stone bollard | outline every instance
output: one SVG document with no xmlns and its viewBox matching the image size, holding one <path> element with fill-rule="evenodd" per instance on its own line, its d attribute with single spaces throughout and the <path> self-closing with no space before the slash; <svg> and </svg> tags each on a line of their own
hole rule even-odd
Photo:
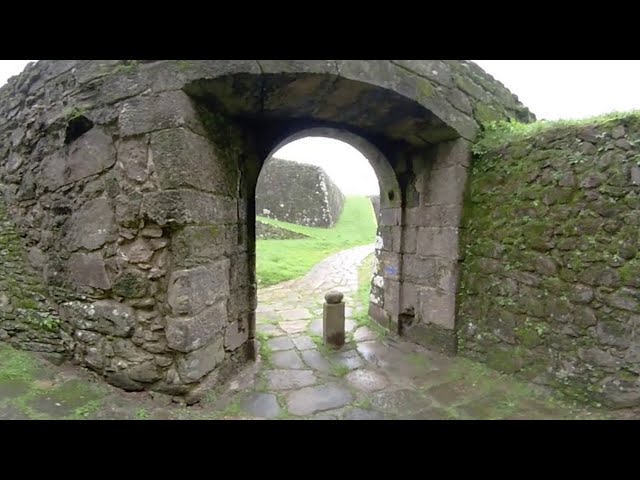
<svg viewBox="0 0 640 480">
<path fill-rule="evenodd" d="M 343 301 L 343 293 L 335 291 L 329 291 L 325 296 L 325 302 L 323 306 L 323 339 L 324 343 L 338 348 L 342 347 L 345 342 L 345 305 Z"/>
</svg>

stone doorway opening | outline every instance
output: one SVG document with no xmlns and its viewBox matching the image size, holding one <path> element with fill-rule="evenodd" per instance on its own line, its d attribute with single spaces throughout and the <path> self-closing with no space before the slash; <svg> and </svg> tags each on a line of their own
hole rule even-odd
<svg viewBox="0 0 640 480">
<path fill-rule="evenodd" d="M 397 193 L 397 183 L 381 181 L 371 161 L 365 154 L 376 155 L 378 171 L 387 161 L 364 139 L 339 129 L 314 129 L 300 132 L 282 141 L 264 162 L 256 187 L 256 277 L 258 289 L 258 300 L 256 312 L 257 339 L 269 350 L 265 342 L 276 335 L 287 336 L 275 344 L 296 347 L 273 356 L 276 366 L 288 367 L 292 364 L 303 366 L 302 358 L 315 359 L 310 349 L 322 346 L 322 316 L 324 295 L 333 289 L 344 294 L 346 341 L 373 336 L 369 321 L 369 300 L 379 301 L 381 295 L 374 290 L 383 288 L 383 279 L 377 275 L 372 283 L 377 266 L 376 247 L 383 248 L 378 230 L 380 211 L 380 191 L 389 190 L 393 199 Z"/>
</svg>

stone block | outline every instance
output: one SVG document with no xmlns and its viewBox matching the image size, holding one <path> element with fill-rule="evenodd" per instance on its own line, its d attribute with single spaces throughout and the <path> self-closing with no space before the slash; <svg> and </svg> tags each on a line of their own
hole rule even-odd
<svg viewBox="0 0 640 480">
<path fill-rule="evenodd" d="M 195 315 L 188 317 L 168 317 L 166 320 L 166 335 L 169 348 L 182 352 L 190 352 L 202 347 L 218 334 L 222 337 L 222 332 L 227 324 L 227 313 L 226 300 L 223 300 L 206 309 Z"/>
<path fill-rule="evenodd" d="M 160 93 L 150 96 L 141 96 L 125 102 L 120 109 L 118 123 L 120 131 L 120 136 L 124 138 L 165 129 L 185 126 L 200 134 L 205 134 L 192 100 L 187 94 L 181 91 L 173 91 Z"/>
<path fill-rule="evenodd" d="M 380 271 L 382 275 L 385 279 L 400 280 L 400 276 L 401 262 L 402 257 L 400 254 L 386 251 L 381 251 L 378 257 L 380 265 Z"/>
<path fill-rule="evenodd" d="M 212 305 L 218 300 L 227 298 L 230 294 L 229 283 L 229 273 L 230 261 L 225 258 L 206 265 L 188 269 L 178 270 L 171 273 L 168 286 L 168 302 L 175 315 L 193 315 Z"/>
<path fill-rule="evenodd" d="M 225 158 L 220 158 L 207 138 L 196 134 L 184 128 L 177 128 L 156 132 L 150 135 L 150 144 L 155 170 L 161 189 L 172 189 L 191 188 L 221 195 L 234 196 L 237 186 L 237 166 L 232 164 Z"/>
<path fill-rule="evenodd" d="M 71 255 L 67 263 L 67 273 L 70 281 L 77 286 L 87 286 L 107 290 L 111 288 L 111 282 L 107 274 L 104 261 L 102 255 L 96 251 L 91 253 L 75 253 Z"/>
<path fill-rule="evenodd" d="M 421 287 L 419 290 L 419 308 L 417 313 L 421 321 L 426 324 L 434 324 L 447 329 L 454 330 L 456 299 L 455 293 L 445 292 L 438 289 L 429 287 Z"/>
<path fill-rule="evenodd" d="M 453 141 L 443 142 L 437 145 L 436 156 L 433 168 L 435 170 L 455 166 L 469 167 L 471 159 L 471 144 L 468 140 L 462 139 L 458 139 Z M 464 178 L 466 179 L 466 174 Z"/>
<path fill-rule="evenodd" d="M 119 142 L 117 148 L 118 167 L 127 179 L 132 180 L 138 183 L 144 183 L 149 177 L 153 168 L 152 158 L 149 151 L 147 138 L 134 138 L 125 140 Z"/>
<path fill-rule="evenodd" d="M 256 186 L 256 215 L 302 225 L 321 227 L 331 227 L 339 220 L 344 204 L 344 195 L 322 168 L 314 165 L 310 165 L 272 157 L 263 167 Z"/>
<path fill-rule="evenodd" d="M 403 263 L 403 273 L 405 280 L 409 280 L 420 285 L 424 285 L 435 286 L 436 283 L 437 261 L 436 257 L 423 257 L 416 255 L 405 254 L 402 259 Z"/>
<path fill-rule="evenodd" d="M 448 227 L 459 227 L 461 221 L 462 209 L 462 205 L 430 205 L 426 206 L 407 208 L 406 213 L 406 226 L 412 226 Z"/>
<path fill-rule="evenodd" d="M 126 337 L 132 335 L 135 324 L 135 313 L 132 308 L 122 303 L 112 300 L 100 300 L 92 303 L 87 303 L 76 301 L 65 303 L 62 308 L 61 312 L 64 318 L 68 321 L 77 329 L 81 331 L 90 331 L 82 334 L 78 333 L 75 338 L 85 343 L 93 343 L 97 341 L 98 337 L 89 332 L 96 332 L 119 337 Z"/>
<path fill-rule="evenodd" d="M 415 253 L 417 246 L 417 239 L 418 229 L 413 227 L 404 227 L 402 230 L 404 236 L 403 243 L 403 253 Z"/>
<path fill-rule="evenodd" d="M 402 221 L 402 208 L 382 208 L 380 212 L 380 226 L 397 226 L 401 225 Z"/>
<path fill-rule="evenodd" d="M 99 127 L 94 127 L 65 148 L 58 151 L 44 158 L 42 162 L 41 171 L 38 182 L 48 190 L 53 191 L 63 186 L 101 172 L 114 165 L 116 158 L 116 152 L 112 137 L 103 129 Z"/>
<path fill-rule="evenodd" d="M 458 260 L 459 232 L 457 228 L 447 227 L 422 227 L 418 229 L 417 246 L 417 253 L 422 256 L 436 256 L 451 260 Z"/>
<path fill-rule="evenodd" d="M 227 325 L 225 333 L 225 349 L 229 351 L 234 351 L 245 343 L 246 343 L 249 337 L 249 331 L 246 319 L 246 317 L 240 317 L 239 319 Z"/>
<path fill-rule="evenodd" d="M 90 201 L 86 203 L 76 212 L 71 217 L 68 221 L 69 225 L 65 239 L 65 244 L 68 250 L 72 251 L 82 248 L 89 250 L 95 250 L 101 247 L 107 242 L 115 241 L 117 238 L 117 228 L 115 222 L 113 206 L 108 198 L 101 197 Z"/>
<path fill-rule="evenodd" d="M 230 255 L 234 252 L 238 240 L 237 225 L 228 225 L 188 226 L 173 233 L 172 238 L 172 250 L 174 263 L 178 266 L 187 266 L 207 263 L 220 257 Z"/>
<path fill-rule="evenodd" d="M 219 364 L 225 359 L 224 338 L 220 337 L 215 339 L 207 345 L 197 350 L 191 352 L 178 358 L 177 363 L 177 370 L 181 378 L 187 383 L 192 383 L 197 381 L 213 370 Z"/>
<path fill-rule="evenodd" d="M 449 355 L 455 355 L 457 352 L 457 343 L 455 330 L 444 328 L 436 324 L 417 323 L 403 330 L 404 337 L 425 347 Z"/>
<path fill-rule="evenodd" d="M 461 205 L 466 185 L 468 172 L 466 167 L 459 165 L 454 165 L 432 170 L 428 182 L 428 187 L 425 196 L 425 205 Z"/>
</svg>

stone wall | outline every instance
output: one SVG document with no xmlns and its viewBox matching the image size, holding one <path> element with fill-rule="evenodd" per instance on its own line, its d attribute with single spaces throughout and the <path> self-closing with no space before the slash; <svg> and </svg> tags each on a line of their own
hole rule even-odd
<svg viewBox="0 0 640 480">
<path fill-rule="evenodd" d="M 0 340 L 34 351 L 41 352 L 56 362 L 64 359 L 67 352 L 65 346 L 71 339 L 64 330 L 55 305 L 48 300 L 50 296 L 60 293 L 48 288 L 30 266 L 29 262 L 41 267 L 42 260 L 41 253 L 37 250 L 26 251 L 12 222 L 8 219 L 3 196 L 0 193 Z M 64 292 L 65 296 L 70 292 Z"/>
<path fill-rule="evenodd" d="M 464 217 L 464 262 L 459 295 L 458 330 L 460 352 L 506 372 L 516 372 L 538 383 L 560 388 L 577 398 L 616 407 L 640 405 L 640 259 L 638 255 L 640 218 L 640 117 L 629 116 L 590 126 L 558 127 L 527 139 L 516 140 L 475 159 Z"/>
<path fill-rule="evenodd" d="M 453 61 L 259 60 L 48 60 L 34 63 L 0 89 L 0 183 L 7 220 L 2 230 L 22 246 L 60 319 L 60 331 L 51 335 L 53 353 L 58 354 L 59 346 L 78 363 L 93 369 L 113 384 L 129 390 L 154 390 L 195 400 L 210 386 L 220 382 L 237 362 L 254 356 L 256 292 L 255 271 L 255 188 L 263 162 L 286 139 L 312 129 L 339 131 L 367 155 L 381 183 L 378 277 L 371 311 L 386 324 L 425 327 L 408 329 L 427 344 L 452 339 L 459 211 L 466 175 L 468 148 L 482 122 L 493 118 L 532 119 L 530 112 L 505 88 L 470 62 Z M 34 295 L 37 306 L 18 297 L 32 288 L 18 270 L 10 270 L 17 286 L 3 290 L 2 305 L 13 316 L 21 308 L 48 313 L 47 302 Z M 1 336 L 24 348 L 45 349 L 41 333 L 26 333 L 31 327 L 4 328 L 17 319 L 4 317 Z"/>
<path fill-rule="evenodd" d="M 256 211 L 257 215 L 291 223 L 308 226 L 328 228 L 334 226 L 340 217 L 344 204 L 344 196 L 340 190 L 321 167 L 277 158 L 272 158 L 265 163 L 260 174 L 256 189 Z"/>
<path fill-rule="evenodd" d="M 308 236 L 282 228 L 259 221 L 256 221 L 256 239 L 272 239 L 276 240 L 299 239 L 308 238 Z"/>
<path fill-rule="evenodd" d="M 127 72 L 127 64 L 106 61 L 84 63 L 84 68 L 75 68 L 80 62 L 39 62 L 2 89 L 0 179 L 9 221 L 4 226 L 13 242 L 18 236 L 43 284 L 47 284 L 60 320 L 61 343 L 51 332 L 51 351 L 72 356 L 74 361 L 98 372 L 114 385 L 129 390 L 151 389 L 171 394 L 196 395 L 199 382 L 215 383 L 245 352 L 252 292 L 247 271 L 246 222 L 240 221 L 238 210 L 246 193 L 239 192 L 239 168 L 228 150 L 216 147 L 201 125 L 216 125 L 206 112 L 199 112 L 184 93 L 177 91 L 133 98 L 139 87 L 127 84 L 127 75 L 114 77 L 113 70 Z M 41 329 L 21 334 L 10 318 L 1 327 L 15 344 L 29 349 L 44 350 Z M 9 298 L 13 312 L 23 323 L 29 319 L 19 309 L 24 300 Z M 19 271 L 10 272 L 18 290 L 28 287 Z M 225 143 L 230 150 L 234 134 L 226 124 Z"/>
<path fill-rule="evenodd" d="M 373 195 L 369 197 L 371 202 L 376 220 L 379 224 L 380 220 L 380 196 L 378 195 Z"/>
</svg>

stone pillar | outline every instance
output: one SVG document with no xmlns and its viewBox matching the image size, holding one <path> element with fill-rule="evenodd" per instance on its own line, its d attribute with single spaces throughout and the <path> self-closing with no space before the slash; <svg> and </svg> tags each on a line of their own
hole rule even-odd
<svg viewBox="0 0 640 480">
<path fill-rule="evenodd" d="M 460 225 L 463 206 L 463 200 L 471 157 L 470 145 L 467 140 L 460 139 L 439 144 L 429 159 L 429 168 L 415 174 L 419 199 L 418 206 L 407 208 L 405 214 L 403 253 L 403 274 L 399 308 L 403 316 L 402 335 L 430 348 L 438 349 L 451 354 L 456 354 L 456 335 L 455 331 L 456 309 L 456 297 L 458 289 L 458 274 L 460 257 L 459 246 Z"/>
<path fill-rule="evenodd" d="M 326 344 L 339 348 L 343 346 L 345 342 L 345 305 L 343 301 L 343 296 L 342 292 L 332 291 L 325 294 L 325 302 L 323 306 L 323 339 Z"/>
</svg>

